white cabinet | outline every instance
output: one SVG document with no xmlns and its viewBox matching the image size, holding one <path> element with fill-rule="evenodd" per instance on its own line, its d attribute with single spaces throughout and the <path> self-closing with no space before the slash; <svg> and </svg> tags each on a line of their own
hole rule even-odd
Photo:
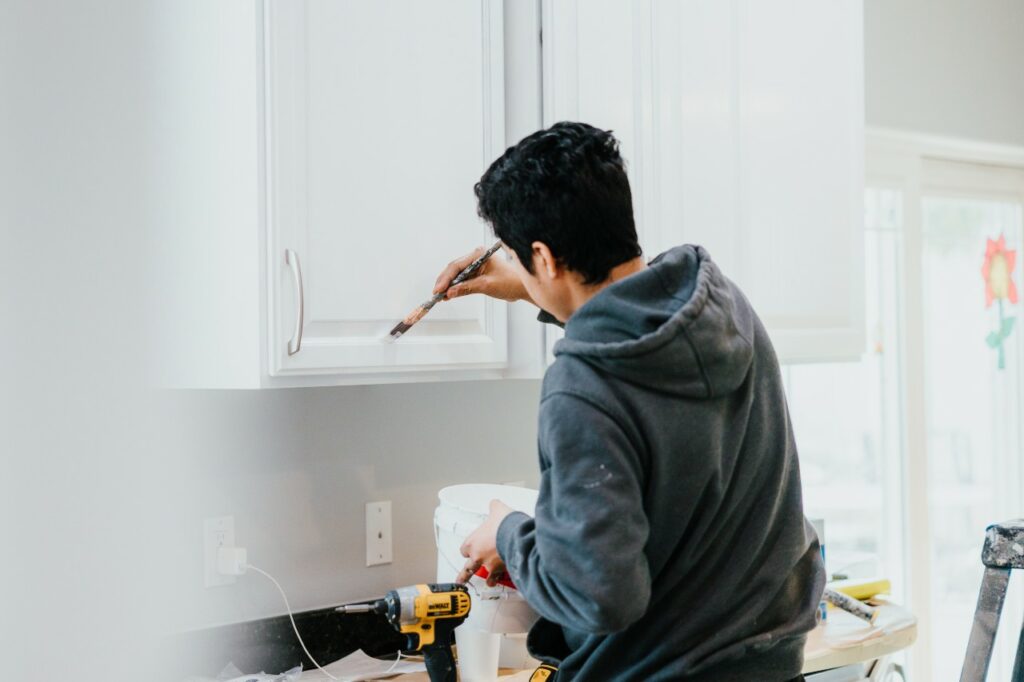
<svg viewBox="0 0 1024 682">
<path fill-rule="evenodd" d="M 160 26 L 168 57 L 151 79 L 163 103 L 159 143 L 167 181 L 162 188 L 155 266 L 162 278 L 157 308 L 158 381 L 161 385 L 246 388 L 541 375 L 542 333 L 527 306 L 474 297 L 441 303 L 397 343 L 384 343 L 387 331 L 430 295 L 436 274 L 451 259 L 495 238 L 477 215 L 473 184 L 506 146 L 506 135 L 518 138 L 539 127 L 539 28 L 536 8 L 506 8 L 500 0 L 352 2 L 321 0 L 229 0 L 175 4 Z M 506 103 L 506 73 L 524 95 Z"/>
<path fill-rule="evenodd" d="M 615 130 L 628 163 L 641 241 L 648 256 L 683 242 L 703 244 L 727 274 L 739 283 L 764 321 L 781 358 L 786 362 L 857 357 L 863 350 L 863 261 L 861 213 L 863 202 L 862 8 L 860 0 L 760 2 L 645 0 L 629 3 L 612 0 L 545 0 L 544 15 L 545 124 L 570 118 Z"/>
<path fill-rule="evenodd" d="M 428 296 L 438 268 L 455 256 L 491 240 L 490 230 L 476 216 L 472 184 L 505 147 L 543 125 L 572 118 L 615 130 L 628 165 L 642 244 L 649 255 L 682 242 L 702 243 L 752 299 L 784 360 L 832 359 L 859 354 L 862 345 L 860 211 L 862 203 L 861 8 L 859 0 L 817 1 L 544 0 L 541 4 L 505 0 L 342 2 L 328 0 L 196 1 L 169 4 L 154 31 L 167 58 L 154 66 L 151 83 L 160 105 L 154 140 L 166 180 L 154 193 L 154 273 L 161 277 L 155 313 L 159 384 L 215 387 L 295 386 L 540 375 L 544 334 L 529 307 L 472 297 L 440 305 L 395 345 L 381 342 L 390 327 Z"/>
<path fill-rule="evenodd" d="M 335 2 L 331 0 L 307 0 L 267 4 L 267 183 L 271 322 L 269 374 L 395 374 L 418 370 L 500 368 L 507 362 L 507 304 L 477 296 L 441 304 L 396 344 L 382 342 L 391 327 L 428 296 L 439 268 L 454 256 L 493 240 L 490 230 L 476 215 L 472 186 L 493 159 L 504 150 L 503 19 L 501 1 L 435 2 Z"/>
</svg>

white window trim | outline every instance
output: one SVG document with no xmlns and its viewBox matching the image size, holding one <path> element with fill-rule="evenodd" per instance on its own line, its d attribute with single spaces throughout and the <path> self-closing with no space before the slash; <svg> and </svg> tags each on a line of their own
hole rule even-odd
<svg viewBox="0 0 1024 682">
<path fill-rule="evenodd" d="M 918 640 L 909 655 L 914 680 L 935 680 L 931 657 L 932 633 L 931 622 L 931 543 L 928 502 L 928 472 L 925 379 L 923 305 L 921 256 L 922 250 L 922 198 L 927 194 L 923 166 L 927 160 L 955 161 L 1024 170 L 1024 147 L 1011 146 L 887 129 L 869 128 L 866 132 L 866 186 L 900 190 L 903 201 L 903 222 L 901 304 L 902 345 L 901 349 L 903 436 L 903 480 L 905 484 L 902 506 L 903 537 L 907 539 L 903 560 L 908 605 L 918 618 Z M 983 535 L 978 529 L 979 553 Z"/>
</svg>

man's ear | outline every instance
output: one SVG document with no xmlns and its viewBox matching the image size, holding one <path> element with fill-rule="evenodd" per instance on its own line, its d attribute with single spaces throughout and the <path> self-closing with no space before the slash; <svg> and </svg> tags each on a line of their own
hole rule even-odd
<svg viewBox="0 0 1024 682">
<path fill-rule="evenodd" d="M 534 272 L 538 274 L 542 272 L 546 275 L 548 279 L 556 279 L 563 274 L 564 268 L 562 264 L 555 258 L 547 245 L 542 242 L 536 241 L 531 244 Z"/>
</svg>

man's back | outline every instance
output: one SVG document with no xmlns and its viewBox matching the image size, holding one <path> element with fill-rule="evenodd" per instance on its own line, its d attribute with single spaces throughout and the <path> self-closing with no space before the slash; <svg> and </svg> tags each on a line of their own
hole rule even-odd
<svg viewBox="0 0 1024 682">
<path fill-rule="evenodd" d="M 814 625 L 824 578 L 817 541 L 803 517 L 798 465 L 777 361 L 762 325 L 739 290 L 719 272 L 702 248 L 685 246 L 666 252 L 642 271 L 605 288 L 572 315 L 544 382 L 539 431 L 542 483 L 536 519 L 513 513 L 499 526 L 497 547 L 514 581 L 543 618 L 529 635 L 534 655 L 561 661 L 560 675 L 568 679 L 621 680 L 787 680 L 800 674 L 804 636 Z"/>
</svg>

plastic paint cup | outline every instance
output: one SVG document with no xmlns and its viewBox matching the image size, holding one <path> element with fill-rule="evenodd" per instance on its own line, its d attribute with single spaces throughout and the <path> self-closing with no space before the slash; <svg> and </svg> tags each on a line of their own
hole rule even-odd
<svg viewBox="0 0 1024 682">
<path fill-rule="evenodd" d="M 464 682 L 497 682 L 500 648 L 502 637 L 499 633 L 486 632 L 475 628 L 467 623 L 456 628 L 455 633 L 458 656 L 459 681 Z"/>
</svg>

